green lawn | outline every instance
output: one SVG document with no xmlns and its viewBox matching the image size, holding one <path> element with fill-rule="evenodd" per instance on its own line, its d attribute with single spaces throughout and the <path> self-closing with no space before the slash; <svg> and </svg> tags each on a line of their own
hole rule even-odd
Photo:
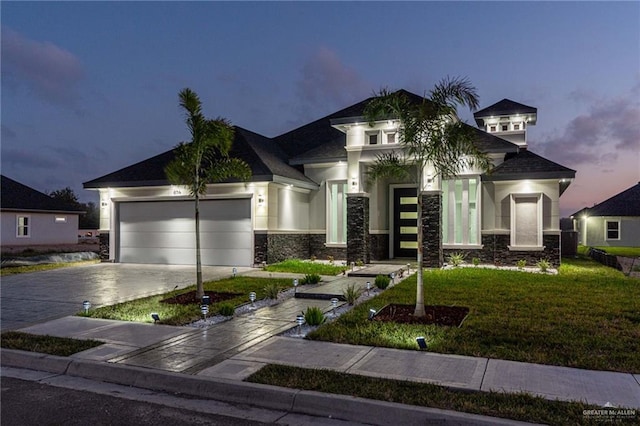
<svg viewBox="0 0 640 426">
<path fill-rule="evenodd" d="M 181 290 L 135 300 L 90 310 L 87 316 L 97 318 L 142 322 L 154 322 L 149 314 L 153 312 L 158 313 L 162 324 L 175 325 L 182 325 L 201 319 L 200 304 L 183 305 L 160 303 L 160 301 L 176 294 L 184 293 L 195 290 L 195 285 Z M 221 303 L 227 303 L 237 306 L 249 302 L 249 292 L 255 292 L 258 300 L 265 297 L 265 286 L 275 283 L 282 289 L 292 287 L 292 279 L 255 278 L 239 276 L 234 278 L 205 282 L 204 287 L 205 291 L 213 291 L 223 293 L 238 293 L 235 297 Z M 208 311 L 212 315 L 217 313 L 220 305 L 219 303 L 212 303 Z M 77 315 L 85 316 L 84 312 Z"/>
<path fill-rule="evenodd" d="M 426 336 L 430 351 L 592 369 L 639 373 L 640 369 L 640 280 L 626 277 L 620 272 L 586 259 L 574 259 L 563 262 L 558 275 L 545 275 L 514 271 L 503 271 L 468 268 L 424 271 L 426 304 L 467 306 L 471 309 L 469 315 L 460 328 L 396 324 L 367 321 L 369 308 L 379 309 L 389 303 L 413 304 L 415 300 L 415 275 L 409 278 L 310 334 L 308 338 L 335 342 L 412 349 L 417 349 L 415 336 Z"/>
<path fill-rule="evenodd" d="M 282 272 L 307 274 L 330 275 L 336 275 L 342 273 L 347 267 L 320 262 L 316 262 L 294 259 L 290 259 L 284 261 L 269 265 L 265 267 L 265 270 L 271 272 Z"/>
<path fill-rule="evenodd" d="M 640 247 L 612 247 L 603 246 L 599 247 L 594 247 L 594 248 L 603 250 L 609 254 L 617 256 L 632 257 L 640 257 Z"/>
<path fill-rule="evenodd" d="M 44 271 L 68 267 L 81 266 L 91 264 L 99 263 L 99 260 L 87 260 L 89 261 L 69 262 L 65 262 L 45 264 L 22 266 L 4 267 L 0 269 L 0 276 L 5 276 L 9 275 L 26 273 Z"/>
<path fill-rule="evenodd" d="M 7 349 L 12 349 L 43 353 L 60 356 L 67 356 L 102 345 L 103 342 L 92 340 L 82 340 L 70 338 L 65 338 L 46 335 L 36 335 L 20 332 L 10 331 L 3 333 L 0 337 L 0 346 Z"/>
</svg>

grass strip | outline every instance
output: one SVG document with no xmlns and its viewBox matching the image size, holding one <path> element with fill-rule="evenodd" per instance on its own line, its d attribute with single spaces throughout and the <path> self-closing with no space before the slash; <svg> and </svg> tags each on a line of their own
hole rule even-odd
<svg viewBox="0 0 640 426">
<path fill-rule="evenodd" d="M 284 261 L 266 266 L 264 269 L 270 272 L 281 272 L 307 274 L 330 275 L 338 275 L 348 268 L 344 266 L 336 266 L 336 265 L 319 262 L 315 262 L 296 259 L 289 259 Z"/>
<path fill-rule="evenodd" d="M 2 267 L 0 270 L 0 276 L 5 276 L 24 273 L 37 272 L 69 267 L 82 266 L 101 262 L 98 260 L 86 260 L 88 261 L 69 262 L 65 262 L 46 264 L 30 265 L 24 266 Z"/>
<path fill-rule="evenodd" d="M 522 421 L 558 425 L 588 425 L 597 423 L 583 415 L 583 410 L 602 408 L 577 402 L 553 401 L 523 393 L 511 394 L 494 392 L 460 391 L 431 384 L 367 377 L 326 370 L 309 369 L 280 365 L 268 365 L 246 379 L 250 382 L 335 394 L 345 395 L 410 405 L 450 410 Z M 637 421 L 637 417 L 629 421 Z"/>
<path fill-rule="evenodd" d="M 43 353 L 60 356 L 67 356 L 93 348 L 102 345 L 103 342 L 92 340 L 83 340 L 45 335 L 37 335 L 26 333 L 13 331 L 5 332 L 0 335 L 0 346 L 3 348 Z"/>
<path fill-rule="evenodd" d="M 148 323 L 154 323 L 150 313 L 159 313 L 160 323 L 170 325 L 184 325 L 202 318 L 199 302 L 187 305 L 161 303 L 161 301 L 176 295 L 196 290 L 194 285 L 184 289 L 98 308 L 89 310 L 88 314 L 82 312 L 77 315 L 97 318 Z M 205 291 L 213 291 L 221 293 L 237 293 L 237 296 L 219 303 L 212 303 L 209 307 L 209 315 L 214 315 L 218 313 L 219 306 L 223 303 L 232 304 L 236 307 L 249 302 L 249 292 L 255 292 L 258 300 L 265 298 L 265 286 L 275 283 L 282 290 L 292 286 L 292 280 L 287 279 L 249 277 L 239 276 L 216 281 L 208 281 L 203 284 Z"/>
</svg>

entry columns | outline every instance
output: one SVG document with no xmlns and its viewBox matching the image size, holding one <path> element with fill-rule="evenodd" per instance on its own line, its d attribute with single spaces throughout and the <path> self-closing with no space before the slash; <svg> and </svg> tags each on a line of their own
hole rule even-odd
<svg viewBox="0 0 640 426">
<path fill-rule="evenodd" d="M 347 193 L 347 261 L 348 263 L 361 261 L 365 263 L 370 263 L 370 249 L 369 222 L 369 196 L 365 193 Z"/>
</svg>

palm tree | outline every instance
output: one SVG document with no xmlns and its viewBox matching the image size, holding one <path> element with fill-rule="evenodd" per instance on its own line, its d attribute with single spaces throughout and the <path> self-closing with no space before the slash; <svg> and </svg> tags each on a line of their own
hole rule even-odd
<svg viewBox="0 0 640 426">
<path fill-rule="evenodd" d="M 423 207 L 422 192 L 426 189 L 425 174 L 427 167 L 432 168 L 435 175 L 443 178 L 456 176 L 464 167 L 478 167 L 486 170 L 489 165 L 488 156 L 477 149 L 472 140 L 471 127 L 461 122 L 457 114 L 457 106 L 466 106 L 473 110 L 478 108 L 478 97 L 475 89 L 466 78 L 451 78 L 447 77 L 436 84 L 428 94 L 418 100 L 403 91 L 391 92 L 386 89 L 381 90 L 368 104 L 364 112 L 371 125 L 378 120 L 392 118 L 400 120 L 399 139 L 402 149 L 398 152 L 379 155 L 368 171 L 369 179 L 394 178 L 408 180 L 416 185 L 418 223 L 421 224 Z M 415 316 L 425 316 L 422 262 L 423 262 L 423 237 L 422 226 L 418 226 L 417 241 L 417 282 Z"/>
<path fill-rule="evenodd" d="M 235 178 L 245 181 L 251 177 L 251 168 L 243 161 L 236 158 L 230 158 L 229 154 L 234 138 L 234 130 L 230 123 L 224 118 L 206 119 L 202 112 L 202 104 L 197 94 L 189 88 L 184 88 L 179 94 L 179 104 L 185 111 L 185 120 L 191 135 L 191 142 L 182 142 L 175 148 L 175 159 L 165 167 L 166 176 L 172 184 L 188 186 L 190 195 L 195 199 L 196 267 L 197 288 L 196 297 L 200 299 L 204 294 L 202 278 L 200 234 L 200 214 L 199 209 L 200 197 L 206 193 L 207 184 L 221 182 L 231 178 Z"/>
</svg>

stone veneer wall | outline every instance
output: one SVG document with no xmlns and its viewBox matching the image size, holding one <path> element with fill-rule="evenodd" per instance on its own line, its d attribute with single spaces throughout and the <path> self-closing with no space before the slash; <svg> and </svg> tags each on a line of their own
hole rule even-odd
<svg viewBox="0 0 640 426">
<path fill-rule="evenodd" d="M 258 265 L 263 262 L 270 263 L 274 263 L 291 258 L 304 259 L 308 259 L 312 256 L 316 256 L 318 259 L 325 260 L 331 255 L 336 259 L 347 259 L 346 248 L 334 247 L 325 247 L 326 238 L 326 234 L 308 234 L 304 233 L 288 234 L 254 232 L 254 264 Z"/>
<path fill-rule="evenodd" d="M 369 238 L 369 197 L 359 194 L 347 194 L 347 263 L 361 261 L 365 263 L 370 263 Z"/>
<path fill-rule="evenodd" d="M 314 256 L 320 260 L 326 260 L 330 256 L 337 260 L 340 259 L 347 259 L 347 251 L 346 247 L 326 247 L 326 234 L 309 234 L 309 256 Z"/>
<path fill-rule="evenodd" d="M 389 257 L 389 234 L 370 234 L 370 248 L 369 246 L 370 254 L 370 260 L 387 260 Z"/>
<path fill-rule="evenodd" d="M 98 235 L 99 245 L 99 255 L 101 260 L 104 261 L 109 260 L 110 244 L 110 231 L 108 232 L 103 232 Z"/>
<path fill-rule="evenodd" d="M 443 255 L 442 242 L 441 223 L 442 195 L 440 191 L 422 192 L 422 203 L 423 207 L 421 220 L 423 236 L 423 267 L 440 268 L 443 264 Z"/>
<path fill-rule="evenodd" d="M 542 259 L 547 259 L 554 268 L 560 266 L 560 235 L 544 235 L 543 238 L 544 251 L 511 251 L 508 247 L 510 244 L 510 235 L 506 234 L 489 234 L 482 236 L 482 249 L 471 250 L 459 249 L 444 249 L 444 255 L 446 259 L 451 253 L 464 253 L 466 262 L 471 263 L 473 258 L 480 258 L 480 263 L 493 264 L 499 266 L 516 266 L 518 261 L 524 259 L 528 266 L 532 266 Z"/>
</svg>

